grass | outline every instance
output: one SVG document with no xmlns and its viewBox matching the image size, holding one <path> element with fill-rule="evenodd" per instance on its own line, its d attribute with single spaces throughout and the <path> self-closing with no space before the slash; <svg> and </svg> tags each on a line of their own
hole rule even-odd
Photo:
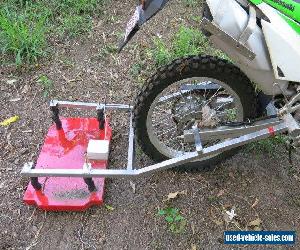
<svg viewBox="0 0 300 250">
<path fill-rule="evenodd" d="M 41 0 L 37 1 L 23 0 L 5 0 L 0 2 L 0 39 L 1 53 L 3 58 L 8 58 L 13 59 L 16 65 L 28 64 L 36 62 L 39 58 L 44 56 L 48 50 L 48 45 L 47 41 L 50 36 L 57 36 L 62 39 L 65 37 L 74 37 L 89 32 L 92 27 L 92 17 L 101 14 L 101 9 L 103 5 L 107 0 Z"/>
<path fill-rule="evenodd" d="M 24 63 L 35 62 L 40 57 L 44 54 L 44 48 L 46 44 L 45 34 L 46 30 L 45 25 L 45 17 L 40 17 L 33 21 L 33 20 L 28 19 L 25 12 L 24 15 L 18 15 L 14 12 L 12 12 L 7 8 L 3 8 L 0 12 L 0 44 L 2 54 L 7 53 L 11 54 L 14 58 L 17 65 Z"/>
<path fill-rule="evenodd" d="M 208 54 L 218 56 L 222 58 L 227 58 L 225 54 L 219 50 L 214 49 L 209 42 L 207 38 L 203 35 L 199 29 L 184 27 L 186 26 L 182 26 L 176 34 L 171 38 L 171 42 L 168 43 L 157 37 L 153 40 L 154 44 L 153 48 L 151 49 L 150 53 L 156 64 L 159 66 L 167 64 L 173 60 L 177 58 L 192 55 Z"/>
</svg>

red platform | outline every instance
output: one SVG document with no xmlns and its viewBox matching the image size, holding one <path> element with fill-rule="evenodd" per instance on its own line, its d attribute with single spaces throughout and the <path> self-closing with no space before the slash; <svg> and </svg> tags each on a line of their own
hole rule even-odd
<svg viewBox="0 0 300 250">
<path fill-rule="evenodd" d="M 89 139 L 112 140 L 112 131 L 107 120 L 104 131 L 99 130 L 99 124 L 96 118 L 61 118 L 63 129 L 58 131 L 55 125 L 51 126 L 49 130 L 37 161 L 36 169 L 81 169 L 86 160 L 85 155 Z M 82 178 L 68 178 L 64 177 L 60 178 L 39 178 L 39 182 L 43 185 L 42 191 L 37 191 L 29 184 L 23 198 L 24 202 L 29 205 L 35 205 L 44 210 L 49 211 L 83 211 L 94 205 L 100 205 L 103 203 L 104 189 L 104 178 L 93 178 L 95 184 L 97 188 L 96 192 L 90 193 L 87 186 Z M 92 167 L 96 169 L 107 169 L 108 161 L 91 161 Z"/>
</svg>

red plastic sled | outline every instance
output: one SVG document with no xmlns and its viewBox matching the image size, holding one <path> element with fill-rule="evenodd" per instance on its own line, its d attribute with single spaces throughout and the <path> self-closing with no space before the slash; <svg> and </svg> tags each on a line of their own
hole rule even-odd
<svg viewBox="0 0 300 250">
<path fill-rule="evenodd" d="M 53 168 L 74 169 L 81 169 L 86 160 L 86 151 L 88 143 L 90 139 L 111 140 L 112 136 L 112 130 L 107 119 L 104 130 L 99 130 L 99 121 L 95 118 L 61 118 L 62 125 L 62 129 L 58 130 L 55 125 L 50 127 L 36 164 L 36 169 L 49 169 Z M 31 205 L 35 205 L 44 210 L 49 211 L 83 211 L 94 205 L 99 205 L 103 204 L 104 188 L 104 178 L 93 178 L 97 190 L 94 192 L 90 192 L 83 178 L 74 178 L 64 177 L 60 178 L 39 178 L 38 180 L 43 186 L 42 190 L 36 191 L 30 183 L 28 186 L 23 199 L 26 204 Z M 94 169 L 107 169 L 108 161 L 90 161 Z"/>
</svg>

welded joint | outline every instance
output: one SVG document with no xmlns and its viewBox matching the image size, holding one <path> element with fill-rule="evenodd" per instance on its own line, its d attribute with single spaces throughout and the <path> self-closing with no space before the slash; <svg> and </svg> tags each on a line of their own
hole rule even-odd
<svg viewBox="0 0 300 250">
<path fill-rule="evenodd" d="M 294 118 L 291 114 L 287 114 L 282 117 L 282 118 L 284 121 L 284 122 L 288 129 L 289 134 L 293 137 L 297 137 L 300 136 L 300 128 L 299 124 Z"/>
<path fill-rule="evenodd" d="M 59 102 L 56 100 L 51 100 L 49 106 L 52 107 L 57 107 Z"/>
<path fill-rule="evenodd" d="M 203 152 L 203 147 L 201 141 L 199 128 L 196 126 L 193 127 L 193 131 L 195 142 L 196 152 L 197 150 L 198 154 L 202 154 Z"/>
</svg>

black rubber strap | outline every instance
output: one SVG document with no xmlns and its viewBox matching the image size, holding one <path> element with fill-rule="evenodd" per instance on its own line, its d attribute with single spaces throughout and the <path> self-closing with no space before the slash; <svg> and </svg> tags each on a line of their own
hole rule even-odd
<svg viewBox="0 0 300 250">
<path fill-rule="evenodd" d="M 97 117 L 99 124 L 99 128 L 100 130 L 104 130 L 105 126 L 105 120 L 104 109 L 101 109 L 97 110 Z"/>
<path fill-rule="evenodd" d="M 92 178 L 84 178 L 84 182 L 87 184 L 88 188 L 89 191 L 91 192 L 95 192 L 97 190 L 94 182 Z"/>
<path fill-rule="evenodd" d="M 40 191 L 42 189 L 42 185 L 39 183 L 38 178 L 39 177 L 31 177 L 31 184 L 36 191 Z"/>
<path fill-rule="evenodd" d="M 57 106 L 54 106 L 50 107 L 50 108 L 52 112 L 52 120 L 55 122 L 56 126 L 57 129 L 60 130 L 62 129 L 62 123 L 59 117 L 59 108 Z"/>
</svg>

